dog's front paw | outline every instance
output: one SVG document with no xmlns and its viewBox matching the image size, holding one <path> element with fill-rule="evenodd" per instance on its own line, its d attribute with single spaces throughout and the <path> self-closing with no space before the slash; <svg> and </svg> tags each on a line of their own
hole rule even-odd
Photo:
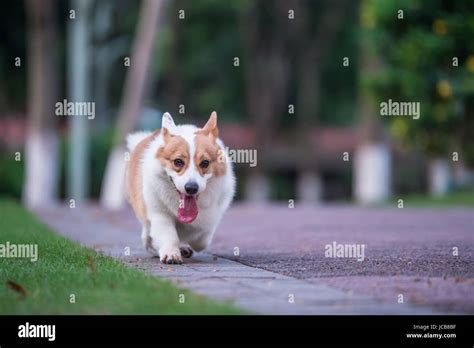
<svg viewBox="0 0 474 348">
<path fill-rule="evenodd" d="M 182 264 L 182 260 L 181 253 L 179 248 L 175 248 L 163 247 L 164 248 L 160 248 L 159 252 L 160 260 L 162 263 L 169 264 Z"/>
</svg>

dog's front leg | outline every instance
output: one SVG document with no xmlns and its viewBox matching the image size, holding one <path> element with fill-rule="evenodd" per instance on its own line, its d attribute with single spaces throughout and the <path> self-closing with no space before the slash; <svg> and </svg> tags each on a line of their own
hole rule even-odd
<svg viewBox="0 0 474 348">
<path fill-rule="evenodd" d="M 180 241 L 175 226 L 174 220 L 170 217 L 166 215 L 156 213 L 151 215 L 150 220 L 151 224 L 150 235 L 153 248 L 158 251 L 161 262 L 169 264 L 182 264 L 182 259 L 179 247 Z"/>
</svg>

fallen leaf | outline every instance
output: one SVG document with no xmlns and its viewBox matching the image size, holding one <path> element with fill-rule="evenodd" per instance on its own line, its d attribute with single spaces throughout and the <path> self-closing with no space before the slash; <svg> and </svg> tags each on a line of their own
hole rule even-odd
<svg viewBox="0 0 474 348">
<path fill-rule="evenodd" d="M 16 299 L 20 300 L 26 297 L 27 292 L 26 291 L 24 288 L 24 287 L 17 283 L 10 280 L 8 280 L 7 283 L 7 287 L 21 295 Z"/>
</svg>

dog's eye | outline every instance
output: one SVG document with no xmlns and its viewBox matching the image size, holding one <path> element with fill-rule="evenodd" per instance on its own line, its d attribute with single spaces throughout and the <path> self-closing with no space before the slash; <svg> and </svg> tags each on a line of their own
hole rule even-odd
<svg viewBox="0 0 474 348">
<path fill-rule="evenodd" d="M 174 163 L 175 166 L 180 168 L 184 166 L 184 161 L 180 159 L 176 159 L 175 158 Z"/>
<path fill-rule="evenodd" d="M 203 160 L 202 162 L 201 160 L 200 167 L 205 169 L 206 168 L 209 166 L 209 161 L 207 160 Z"/>
</svg>

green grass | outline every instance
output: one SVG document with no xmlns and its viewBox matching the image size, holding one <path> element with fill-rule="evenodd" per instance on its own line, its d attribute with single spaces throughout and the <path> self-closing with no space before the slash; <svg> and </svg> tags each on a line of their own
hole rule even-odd
<svg viewBox="0 0 474 348">
<path fill-rule="evenodd" d="M 431 207 L 435 208 L 438 207 L 442 208 L 453 207 L 474 207 L 474 192 L 470 191 L 466 191 L 462 192 L 460 191 L 458 192 L 453 192 L 441 197 L 432 197 L 425 195 L 409 195 L 404 197 L 402 196 L 393 199 L 391 202 L 396 206 L 399 198 L 403 199 L 405 208 L 412 207 Z"/>
<path fill-rule="evenodd" d="M 10 200 L 0 199 L 0 244 L 12 243 L 21 244 L 38 244 L 38 260 L 33 263 L 30 259 L 10 258 L 0 258 L 0 314 L 237 314 L 242 313 L 229 304 L 216 302 L 175 287 L 170 282 L 150 276 L 134 269 L 129 268 L 109 257 L 101 255 L 92 250 L 83 247 L 52 232 L 38 221 L 35 217 L 18 204 Z M 21 289 L 14 290 L 6 284 L 10 281 L 18 284 L 26 291 L 26 296 L 21 296 Z M 185 294 L 185 303 L 179 303 L 179 294 Z M 75 294 L 76 303 L 70 303 L 70 294 Z"/>
</svg>

